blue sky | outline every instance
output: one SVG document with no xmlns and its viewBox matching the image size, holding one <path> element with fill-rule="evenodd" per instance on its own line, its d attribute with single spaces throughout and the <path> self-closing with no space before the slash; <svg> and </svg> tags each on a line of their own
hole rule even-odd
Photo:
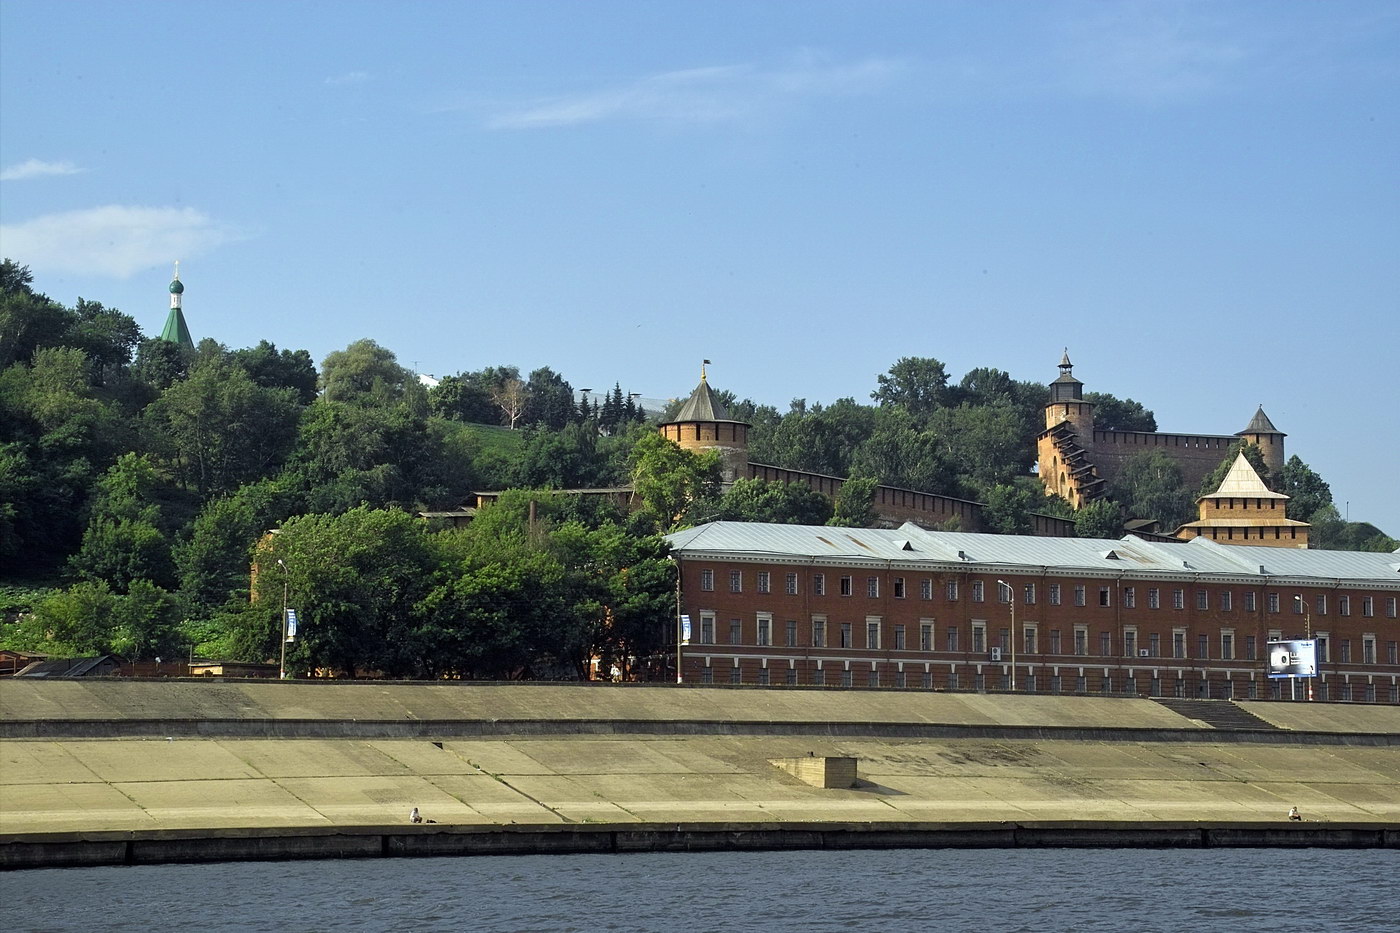
<svg viewBox="0 0 1400 933">
<path fill-rule="evenodd" d="M 100 299 L 160 331 L 172 261 L 180 259 L 190 330 L 238 348 L 265 338 L 317 357 L 369 336 L 421 371 L 442 375 L 499 364 L 554 367 L 577 387 L 623 387 L 663 399 L 688 393 L 708 357 L 712 383 L 761 402 L 867 400 L 879 374 L 902 356 L 937 356 L 955 376 L 982 364 L 1048 382 L 1066 345 L 1087 388 L 1143 401 L 1169 432 L 1235 433 L 1261 402 L 1296 452 L 1330 481 L 1340 508 L 1400 535 L 1398 357 L 1400 341 L 1400 3 L 884 2 L 62 3 L 4 0 L 0 15 L 0 249 L 33 269 L 37 287 L 59 300 Z"/>
</svg>

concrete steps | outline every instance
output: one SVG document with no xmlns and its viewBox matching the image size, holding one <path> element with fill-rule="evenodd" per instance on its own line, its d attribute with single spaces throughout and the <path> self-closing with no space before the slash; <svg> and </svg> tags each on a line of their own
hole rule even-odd
<svg viewBox="0 0 1400 933">
<path fill-rule="evenodd" d="M 1156 702 L 1176 713 L 1191 719 L 1201 721 L 1218 730 L 1277 730 L 1276 726 L 1247 711 L 1231 701 L 1166 698 L 1158 698 Z"/>
</svg>

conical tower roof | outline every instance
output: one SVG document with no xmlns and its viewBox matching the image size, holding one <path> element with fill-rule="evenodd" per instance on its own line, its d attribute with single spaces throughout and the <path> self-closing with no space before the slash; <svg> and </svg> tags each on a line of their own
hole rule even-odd
<svg viewBox="0 0 1400 933">
<path fill-rule="evenodd" d="M 698 422 L 719 422 L 741 424 L 748 423 L 732 420 L 727 409 L 708 383 L 705 369 L 702 364 L 701 380 L 674 418 L 666 424 Z"/>
<path fill-rule="evenodd" d="M 191 349 L 195 347 L 182 312 L 182 295 L 185 288 L 179 279 L 179 263 L 176 261 L 174 275 L 169 287 L 171 305 L 160 339 Z"/>
<path fill-rule="evenodd" d="M 1201 497 L 1201 499 L 1228 498 L 1276 499 L 1290 499 L 1287 495 L 1269 490 L 1243 452 L 1240 451 L 1220 486 L 1215 492 Z"/>
<path fill-rule="evenodd" d="M 1287 436 L 1275 427 L 1264 411 L 1261 404 L 1245 429 L 1237 433 L 1237 435 L 1258 434 L 1271 434 Z"/>
</svg>

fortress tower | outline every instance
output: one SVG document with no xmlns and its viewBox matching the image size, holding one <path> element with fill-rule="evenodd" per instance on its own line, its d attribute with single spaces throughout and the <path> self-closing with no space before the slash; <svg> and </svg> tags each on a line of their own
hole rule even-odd
<svg viewBox="0 0 1400 933">
<path fill-rule="evenodd" d="M 1269 470 L 1274 473 L 1281 471 L 1284 465 L 1284 433 L 1277 430 L 1265 413 L 1261 405 L 1245 429 L 1236 435 L 1260 447 L 1265 463 Z"/>
<path fill-rule="evenodd" d="M 1310 524 L 1285 518 L 1285 504 L 1289 496 L 1269 490 L 1242 451 L 1237 456 L 1224 480 L 1215 492 L 1201 497 L 1197 500 L 1199 520 L 1182 526 L 1174 534 L 1179 538 L 1207 537 L 1219 543 L 1298 548 L 1308 548 Z"/>
<path fill-rule="evenodd" d="M 748 439 L 749 424 L 731 419 L 726 408 L 708 384 L 705 368 L 706 360 L 702 365 L 701 380 L 673 420 L 660 425 L 661 433 L 684 449 L 693 452 L 715 449 L 720 453 L 722 479 L 725 485 L 749 476 Z"/>
<path fill-rule="evenodd" d="M 1045 407 L 1045 428 L 1037 438 L 1039 476 L 1047 493 L 1061 496 L 1077 508 L 1105 496 L 1108 486 L 1129 459 L 1143 452 L 1159 452 L 1177 463 L 1187 486 L 1194 489 L 1226 458 L 1230 448 L 1240 437 L 1260 447 L 1270 471 L 1280 471 L 1284 462 L 1284 434 L 1275 427 L 1260 407 L 1245 429 L 1233 435 L 1181 434 L 1104 429 L 1095 425 L 1093 404 L 1084 400 L 1082 383 L 1073 376 L 1071 363 L 1066 350 L 1059 364 L 1060 375 L 1049 385 L 1049 399 Z"/>
</svg>

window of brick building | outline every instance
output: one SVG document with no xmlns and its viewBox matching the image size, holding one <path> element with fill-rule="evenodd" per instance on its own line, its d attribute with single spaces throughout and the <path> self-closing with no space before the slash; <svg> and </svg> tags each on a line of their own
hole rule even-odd
<svg viewBox="0 0 1400 933">
<path fill-rule="evenodd" d="M 786 594 L 794 596 L 798 594 L 798 574 L 794 572 L 786 573 Z"/>
<path fill-rule="evenodd" d="M 1136 596 L 1135 587 L 1125 587 L 1123 593 L 1123 607 L 1129 609 L 1136 608 Z"/>
<path fill-rule="evenodd" d="M 1197 650 L 1196 657 L 1200 659 L 1209 659 L 1209 636 L 1204 634 L 1197 635 Z"/>
<path fill-rule="evenodd" d="M 920 651 L 933 651 L 934 630 L 933 623 L 923 622 L 920 625 Z"/>
<path fill-rule="evenodd" d="M 972 637 L 972 652 L 980 654 L 986 652 L 987 648 L 986 639 L 986 628 L 984 622 L 978 622 L 974 621 L 971 625 Z"/>
<path fill-rule="evenodd" d="M 920 598 L 924 600 L 932 600 L 933 581 L 927 578 L 920 581 Z"/>
<path fill-rule="evenodd" d="M 1086 625 L 1075 625 L 1073 634 L 1074 638 L 1074 654 L 1078 656 L 1083 656 L 1087 655 L 1088 630 Z"/>
<path fill-rule="evenodd" d="M 1059 629 L 1052 629 L 1049 633 L 1049 653 L 1053 655 L 1057 655 L 1061 654 L 1061 633 Z"/>
<path fill-rule="evenodd" d="M 700 637 L 701 644 L 715 644 L 715 619 L 713 615 L 709 615 L 701 614 Z"/>
<path fill-rule="evenodd" d="M 743 576 L 742 571 L 735 570 L 730 572 L 729 577 L 729 588 L 731 593 L 741 593 L 743 588 L 742 583 Z"/>
<path fill-rule="evenodd" d="M 741 644 L 741 622 L 737 619 L 732 619 L 729 624 L 729 644 L 733 645 L 737 645 Z"/>
<path fill-rule="evenodd" d="M 758 593 L 765 594 L 770 593 L 770 573 L 766 571 L 761 571 L 757 573 L 756 589 Z"/>
<path fill-rule="evenodd" d="M 1150 609 L 1160 609 L 1160 592 L 1159 588 L 1153 587 L 1148 589 L 1147 600 L 1147 607 Z"/>
<path fill-rule="evenodd" d="M 826 647 L 826 620 L 822 618 L 812 620 L 812 647 Z"/>
<path fill-rule="evenodd" d="M 1101 631 L 1099 639 L 1099 655 L 1105 657 L 1113 655 L 1112 646 L 1112 638 L 1111 633 Z"/>
<path fill-rule="evenodd" d="M 1196 608 L 1199 610 L 1207 610 L 1209 605 L 1208 596 L 1208 591 L 1201 589 L 1203 590 L 1197 590 L 1196 597 Z"/>
<path fill-rule="evenodd" d="M 1036 585 L 1033 583 L 1023 585 L 1023 605 L 1030 606 L 1036 604 Z"/>
<path fill-rule="evenodd" d="M 1342 616 L 1351 616 L 1351 607 L 1350 596 L 1343 595 L 1338 597 L 1338 613 Z"/>
<path fill-rule="evenodd" d="M 1048 600 L 1050 605 L 1055 606 L 1061 605 L 1061 585 L 1056 583 L 1048 585 Z"/>
<path fill-rule="evenodd" d="M 880 623 L 875 621 L 867 621 L 866 626 L 866 645 L 867 649 L 876 650 L 880 649 Z"/>
<path fill-rule="evenodd" d="M 958 628 L 955 626 L 949 626 L 946 631 L 946 640 L 947 646 L 946 650 L 949 652 L 955 652 L 959 651 L 959 641 Z"/>
<path fill-rule="evenodd" d="M 906 650 L 906 630 L 904 624 L 897 624 L 893 627 L 894 643 L 894 650 L 901 651 Z"/>
<path fill-rule="evenodd" d="M 787 647 L 795 647 L 797 644 L 797 632 L 798 624 L 796 620 L 787 620 L 786 625 L 785 642 Z"/>
<path fill-rule="evenodd" d="M 893 594 L 896 599 L 905 599 L 905 578 L 901 577 L 895 577 L 893 585 L 894 589 Z"/>
<path fill-rule="evenodd" d="M 1101 607 L 1107 607 L 1111 606 L 1111 587 L 1100 587 L 1098 597 L 1098 605 Z"/>
<path fill-rule="evenodd" d="M 971 585 L 971 597 L 973 602 L 980 603 L 984 601 L 985 594 L 983 581 L 973 581 Z"/>
<path fill-rule="evenodd" d="M 700 572 L 700 587 L 702 591 L 714 591 L 714 571 L 710 569 L 702 569 Z"/>
<path fill-rule="evenodd" d="M 848 576 L 843 576 L 839 578 L 839 594 L 843 597 L 850 597 L 853 593 L 852 577 Z"/>
<path fill-rule="evenodd" d="M 867 578 L 866 585 L 867 598 L 879 598 L 879 577 L 875 576 L 871 576 Z"/>
<path fill-rule="evenodd" d="M 945 591 L 946 599 L 950 601 L 957 601 L 959 598 L 959 593 L 958 582 L 955 580 L 948 580 L 945 585 Z"/>
<path fill-rule="evenodd" d="M 760 646 L 768 646 L 771 642 L 771 627 L 772 625 L 771 616 L 764 614 L 760 614 L 757 618 L 757 637 L 756 644 Z"/>
<path fill-rule="evenodd" d="M 840 624 L 840 643 L 839 647 L 848 649 L 853 647 L 853 623 L 845 622 Z"/>
<path fill-rule="evenodd" d="M 1255 612 L 1257 608 L 1256 599 L 1256 593 L 1252 591 L 1247 591 L 1244 595 L 1244 610 L 1251 613 Z"/>
<path fill-rule="evenodd" d="M 815 573 L 812 578 L 813 588 L 813 594 L 817 596 L 825 596 L 825 575 L 821 573 Z"/>
<path fill-rule="evenodd" d="M 1374 602 L 1373 597 L 1366 596 L 1362 598 L 1362 616 L 1368 618 L 1373 617 L 1374 613 Z"/>
<path fill-rule="evenodd" d="M 1074 587 L 1074 605 L 1081 607 L 1086 605 L 1086 587 L 1082 585 L 1078 585 Z"/>
<path fill-rule="evenodd" d="M 1267 613 L 1276 614 L 1280 612 L 1280 594 L 1276 593 L 1269 593 L 1267 596 Z"/>
<path fill-rule="evenodd" d="M 1183 610 L 1185 605 L 1184 589 L 1176 587 L 1173 591 L 1173 610 Z"/>
<path fill-rule="evenodd" d="M 1232 611 L 1233 605 L 1232 592 L 1227 590 L 1220 593 L 1220 609 L 1225 612 Z"/>
</svg>

